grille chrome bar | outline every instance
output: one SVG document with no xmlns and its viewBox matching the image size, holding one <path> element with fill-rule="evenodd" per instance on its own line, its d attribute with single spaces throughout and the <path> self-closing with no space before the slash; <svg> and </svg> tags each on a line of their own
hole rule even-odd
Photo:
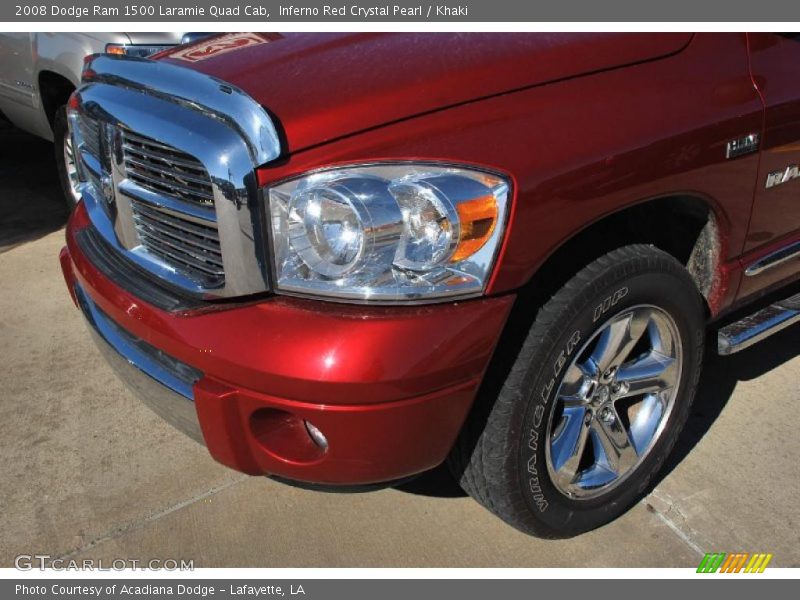
<svg viewBox="0 0 800 600">
<path fill-rule="evenodd" d="M 135 226 L 139 239 L 146 250 L 179 269 L 186 275 L 207 287 L 222 286 L 225 274 L 218 232 L 214 223 L 203 225 L 171 214 L 159 208 L 137 200 L 132 200 L 131 204 Z"/>
<path fill-rule="evenodd" d="M 152 236 L 140 230 L 140 234 L 144 243 L 147 247 L 150 253 L 163 257 L 169 262 L 176 263 L 183 266 L 184 270 L 194 273 L 199 279 L 203 279 L 203 274 L 210 276 L 212 280 L 221 279 L 224 273 L 221 267 L 215 269 L 211 263 L 204 261 L 202 255 L 198 254 L 193 254 L 183 248 L 178 244 L 167 241 L 162 237 Z"/>
<path fill-rule="evenodd" d="M 205 167 L 194 157 L 153 139 L 124 130 L 122 136 L 123 159 L 127 176 L 141 186 L 158 193 L 163 193 L 182 200 L 206 206 L 213 206 L 214 198 L 212 184 Z"/>
<path fill-rule="evenodd" d="M 169 177 L 174 176 L 174 171 L 166 167 L 159 166 L 155 164 L 134 158 L 127 154 L 125 161 L 129 171 L 140 169 L 146 171 L 152 171 L 158 173 L 159 175 Z M 188 182 L 203 186 L 208 185 L 210 189 L 210 183 L 206 177 L 205 179 L 201 176 L 196 176 L 185 173 L 181 173 L 180 178 Z M 210 190 L 207 195 L 213 201 L 213 194 Z M 177 164 L 173 160 L 173 165 Z"/>
<path fill-rule="evenodd" d="M 204 173 L 205 169 L 197 166 L 196 161 L 192 160 L 182 160 L 174 155 L 156 150 L 151 149 L 148 153 L 149 157 L 164 160 L 170 161 L 174 164 L 187 169 L 197 169 Z M 123 144 L 123 148 L 126 152 L 126 154 L 135 156 L 140 153 L 138 147 L 130 144 Z"/>
<path fill-rule="evenodd" d="M 164 207 L 151 207 L 142 202 L 135 201 L 137 215 L 145 219 L 154 219 L 162 222 L 174 228 L 182 230 L 189 234 L 207 237 L 219 242 L 218 231 L 210 226 L 199 225 L 185 218 L 179 217 Z"/>
<path fill-rule="evenodd" d="M 142 234 L 150 236 L 153 235 L 163 237 L 165 243 L 169 243 L 187 245 L 197 249 L 197 251 L 205 253 L 207 260 L 217 265 L 221 269 L 223 265 L 218 241 L 215 236 L 205 236 L 198 234 L 190 236 L 186 235 L 184 228 L 180 227 L 171 228 L 164 226 L 159 220 L 146 217 L 141 214 L 135 214 L 134 218 Z M 175 240 L 170 243 L 169 240 Z"/>
<path fill-rule="evenodd" d="M 171 155 L 177 153 L 176 149 L 168 145 L 148 137 L 140 135 L 132 131 L 127 131 L 125 134 L 125 139 L 135 144 L 142 144 L 162 149 Z M 189 157 L 190 161 L 197 164 L 197 161 L 191 157 Z M 203 169 L 202 165 L 198 165 L 199 169 Z"/>
<path fill-rule="evenodd" d="M 149 174 L 144 173 L 137 169 L 130 167 L 130 162 L 126 161 L 127 171 L 128 176 L 140 185 L 151 189 L 157 192 L 166 193 L 184 199 L 197 201 L 199 204 L 209 205 L 213 204 L 213 193 L 209 191 L 194 189 L 177 181 L 169 181 L 169 177 L 155 177 Z"/>
<path fill-rule="evenodd" d="M 137 224 L 141 240 L 153 252 L 170 252 L 172 257 L 191 268 L 220 278 L 224 273 L 221 257 L 212 246 L 191 240 L 182 239 L 152 224 L 137 220 Z"/>
<path fill-rule="evenodd" d="M 81 115 L 78 120 L 78 124 L 85 149 L 98 160 L 100 156 L 100 127 L 99 122 L 92 118 L 85 115 Z"/>
</svg>

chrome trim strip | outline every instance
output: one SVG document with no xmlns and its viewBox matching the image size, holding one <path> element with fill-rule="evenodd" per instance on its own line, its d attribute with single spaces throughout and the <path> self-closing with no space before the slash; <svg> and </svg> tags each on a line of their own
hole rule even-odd
<svg viewBox="0 0 800 600">
<path fill-rule="evenodd" d="M 126 87 L 176 103 L 206 114 L 212 114 L 240 133 L 250 148 L 255 166 L 270 162 L 280 155 L 280 143 L 276 129 L 266 111 L 248 95 L 237 87 L 211 76 L 166 62 L 135 57 L 115 55 L 97 55 L 85 66 L 83 83 L 100 82 L 119 87 Z"/>
<path fill-rule="evenodd" d="M 800 294 L 785 301 L 774 304 L 725 327 L 718 332 L 718 351 L 720 355 L 729 355 L 743 350 L 796 323 L 800 323 L 800 310 L 785 305 L 800 302 Z"/>
<path fill-rule="evenodd" d="M 76 149 L 84 150 L 77 120 L 82 114 L 103 123 L 104 151 L 108 153 L 110 171 L 104 172 L 100 187 L 92 185 L 83 168 L 81 192 L 91 220 L 104 240 L 123 256 L 172 285 L 203 299 L 234 297 L 270 290 L 266 248 L 262 236 L 256 167 L 278 157 L 280 148 L 274 126 L 262 107 L 243 92 L 215 78 L 167 63 L 129 57 L 97 56 L 86 65 L 83 84 L 76 93 L 70 108 L 70 121 Z M 224 282 L 204 282 L 180 271 L 178 267 L 148 252 L 139 239 L 131 206 L 132 198 L 168 209 L 177 216 L 208 225 L 216 223 L 225 275 Z M 209 208 L 141 188 L 128 178 L 124 163 L 123 130 L 138 134 L 198 159 L 210 177 L 214 206 Z"/>
<path fill-rule="evenodd" d="M 166 421 L 196 441 L 204 443 L 194 403 L 193 386 L 202 376 L 201 372 L 173 358 L 126 332 L 104 314 L 81 288 L 76 285 L 75 290 L 79 305 L 85 317 L 95 343 L 113 370 L 144 403 Z"/>
<path fill-rule="evenodd" d="M 789 261 L 795 258 L 800 258 L 800 241 L 794 242 L 763 257 L 754 262 L 745 269 L 745 276 L 755 276 L 765 271 Z"/>
</svg>

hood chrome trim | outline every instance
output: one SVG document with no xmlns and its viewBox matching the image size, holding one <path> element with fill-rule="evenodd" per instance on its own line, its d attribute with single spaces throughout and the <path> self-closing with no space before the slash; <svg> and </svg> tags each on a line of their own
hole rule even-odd
<svg viewBox="0 0 800 600">
<path fill-rule="evenodd" d="M 128 87 L 187 107 L 197 111 L 211 114 L 239 132 L 250 148 L 255 167 L 276 159 L 280 154 L 280 142 L 274 123 L 262 106 L 241 89 L 219 79 L 184 67 L 165 62 L 129 56 L 100 54 L 91 59 L 85 66 L 82 83 L 100 82 L 120 87 Z"/>
</svg>

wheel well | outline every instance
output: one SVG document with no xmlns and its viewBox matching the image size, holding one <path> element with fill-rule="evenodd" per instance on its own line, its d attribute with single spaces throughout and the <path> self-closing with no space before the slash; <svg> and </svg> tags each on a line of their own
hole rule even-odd
<svg viewBox="0 0 800 600">
<path fill-rule="evenodd" d="M 634 243 L 650 244 L 670 254 L 687 267 L 703 297 L 707 300 L 714 289 L 718 274 L 720 243 L 717 221 L 708 203 L 703 199 L 691 196 L 669 196 L 643 202 L 603 218 L 585 228 L 558 248 L 538 270 L 522 293 L 540 305 L 545 302 L 579 270 L 597 258 L 617 248 Z"/>
<path fill-rule="evenodd" d="M 49 71 L 42 71 L 39 76 L 39 86 L 40 94 L 44 110 L 51 128 L 52 129 L 54 122 L 55 114 L 59 107 L 67 103 L 69 97 L 76 87 L 66 78 L 56 73 Z"/>
</svg>

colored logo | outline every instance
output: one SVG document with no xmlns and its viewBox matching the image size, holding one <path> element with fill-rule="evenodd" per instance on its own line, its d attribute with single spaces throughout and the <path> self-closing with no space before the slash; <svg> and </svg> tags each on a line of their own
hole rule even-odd
<svg viewBox="0 0 800 600">
<path fill-rule="evenodd" d="M 758 553 L 751 554 L 749 553 L 707 553 L 702 560 L 697 569 L 696 573 L 763 573 L 767 567 L 774 554 Z"/>
<path fill-rule="evenodd" d="M 237 33 L 229 33 L 224 35 L 215 36 L 206 40 L 202 40 L 170 54 L 170 58 L 183 60 L 189 62 L 196 62 L 204 60 L 243 48 L 268 43 L 284 37 L 279 34 Z"/>
</svg>

